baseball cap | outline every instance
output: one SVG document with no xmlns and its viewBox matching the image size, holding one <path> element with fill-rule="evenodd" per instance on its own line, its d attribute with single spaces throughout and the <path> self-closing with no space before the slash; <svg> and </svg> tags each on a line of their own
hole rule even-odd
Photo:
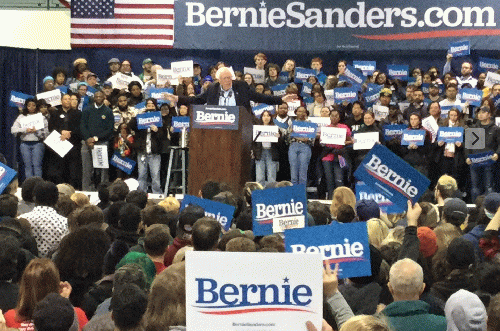
<svg viewBox="0 0 500 331">
<path fill-rule="evenodd" d="M 48 80 L 50 80 L 54 81 L 54 78 L 51 76 L 46 76 L 47 77 L 44 77 L 43 81 L 44 85 Z"/>
<path fill-rule="evenodd" d="M 104 87 L 112 87 L 112 83 L 110 81 L 106 81 L 101 85 Z"/>
<path fill-rule="evenodd" d="M 120 60 L 117 58 L 111 58 L 108 62 L 108 64 L 116 63 L 120 63 Z"/>
<path fill-rule="evenodd" d="M 494 215 L 497 211 L 500 205 L 500 194 L 498 193 L 493 192 L 488 194 L 485 198 L 483 202 L 483 205 L 486 216 L 490 219 L 492 219 Z"/>
<path fill-rule="evenodd" d="M 467 204 L 463 200 L 456 198 L 449 198 L 445 200 L 443 210 L 443 214 L 446 218 L 446 221 L 456 226 L 459 226 L 464 223 L 468 214 Z"/>
<path fill-rule="evenodd" d="M 143 60 L 142 65 L 144 65 L 148 63 L 153 63 L 153 61 L 149 58 L 147 58 Z"/>
</svg>

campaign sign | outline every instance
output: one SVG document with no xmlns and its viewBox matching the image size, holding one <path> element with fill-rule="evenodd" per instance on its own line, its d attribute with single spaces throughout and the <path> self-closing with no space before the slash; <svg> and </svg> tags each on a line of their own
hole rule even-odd
<svg viewBox="0 0 500 331">
<path fill-rule="evenodd" d="M 182 128 L 186 128 L 187 131 L 189 131 L 190 121 L 190 117 L 188 116 L 174 116 L 176 117 L 172 117 L 172 124 L 173 132 L 182 132 Z"/>
<path fill-rule="evenodd" d="M 380 137 L 378 132 L 364 132 L 362 133 L 355 133 L 353 137 L 354 142 L 353 146 L 353 150 L 363 150 L 370 149 L 378 142 Z"/>
<path fill-rule="evenodd" d="M 470 105 L 478 107 L 481 105 L 482 95 L 483 97 L 483 92 L 477 89 L 467 88 L 462 88 L 460 91 L 461 98 L 461 102 L 463 102 L 464 103 L 468 101 Z"/>
<path fill-rule="evenodd" d="M 376 61 L 353 61 L 353 67 L 362 72 L 365 76 L 372 75 L 376 68 Z"/>
<path fill-rule="evenodd" d="M 392 79 L 396 79 L 404 81 L 408 81 L 409 73 L 409 66 L 407 65 L 387 65 L 388 76 Z"/>
<path fill-rule="evenodd" d="M 92 150 L 92 156 L 93 166 L 94 168 L 107 169 L 109 168 L 109 164 L 108 153 L 107 145 L 94 145 L 94 147 Z"/>
<path fill-rule="evenodd" d="M 364 99 L 367 106 L 370 106 L 378 100 L 380 96 L 380 92 L 383 88 L 383 86 L 381 86 L 377 85 L 377 86 L 371 89 L 367 90 L 364 94 Z"/>
<path fill-rule="evenodd" d="M 471 167 L 483 167 L 492 165 L 496 162 L 492 159 L 494 152 L 490 151 L 491 152 L 488 152 L 473 154 L 468 155 L 468 157 L 471 161 L 472 162 Z"/>
<path fill-rule="evenodd" d="M 453 55 L 453 57 L 459 57 L 466 56 L 470 55 L 470 41 L 460 41 L 458 42 L 454 42 L 449 44 L 449 48 L 448 53 Z"/>
<path fill-rule="evenodd" d="M 185 195 L 181 203 L 180 211 L 181 211 L 186 207 L 191 204 L 200 206 L 204 209 L 206 217 L 211 217 L 217 220 L 221 225 L 225 231 L 228 231 L 231 225 L 233 218 L 235 207 L 233 206 L 218 202 L 207 199 L 198 198 L 198 197 L 190 195 Z"/>
<path fill-rule="evenodd" d="M 382 194 L 374 190 L 369 186 L 362 182 L 358 182 L 355 186 L 355 189 L 357 201 L 362 200 L 374 200 L 378 205 L 381 211 L 387 214 L 397 214 L 402 213 L 406 211 L 406 209 L 403 209 L 389 200 Z"/>
<path fill-rule="evenodd" d="M 158 100 L 164 100 L 163 104 L 164 103 L 170 103 L 169 101 L 164 98 L 165 94 L 173 94 L 174 92 L 175 91 L 171 88 L 150 88 L 148 91 L 149 96 Z"/>
<path fill-rule="evenodd" d="M 214 129 L 237 130 L 239 123 L 239 107 L 235 106 L 216 106 L 194 105 L 192 114 L 193 118 L 193 128 L 200 129 Z"/>
<path fill-rule="evenodd" d="M 220 252 L 211 252 L 191 251 L 186 253 L 186 329 L 192 331 L 240 331 L 244 330 L 289 331 L 306 331 L 306 322 L 310 321 L 321 331 L 323 308 L 322 259 L 320 254 L 259 253 L 251 252 L 225 252 L 222 257 Z"/>
<path fill-rule="evenodd" d="M 267 189 L 263 190 L 256 190 L 252 192 L 252 203 L 253 231 L 255 236 L 264 236 L 279 232 L 283 232 L 287 229 L 296 228 L 302 228 L 307 226 L 307 204 L 306 189 L 304 184 L 287 187 Z"/>
<path fill-rule="evenodd" d="M 45 126 L 45 120 L 44 116 L 40 113 L 36 113 L 36 114 L 26 116 L 20 119 L 20 124 L 22 129 L 28 129 L 33 128 L 36 130 L 42 130 Z"/>
<path fill-rule="evenodd" d="M 500 83 L 500 74 L 499 74 L 492 72 L 488 72 L 486 77 L 484 85 L 491 88 L 493 85 L 498 84 Z"/>
<path fill-rule="evenodd" d="M 147 129 L 154 125 L 157 127 L 162 127 L 163 124 L 161 112 L 159 111 L 156 111 L 152 112 L 146 112 L 142 114 L 138 114 L 136 117 L 137 123 L 137 127 L 140 131 L 141 130 Z"/>
<path fill-rule="evenodd" d="M 287 81 L 288 82 L 290 78 L 290 73 L 286 71 L 281 71 L 279 74 L 279 78 L 283 79 L 283 81 Z"/>
<path fill-rule="evenodd" d="M 387 106 L 383 106 L 379 104 L 373 106 L 373 111 L 375 116 L 375 120 L 377 121 L 381 121 L 385 119 L 388 115 L 389 113 L 389 109 Z"/>
<path fill-rule="evenodd" d="M 255 83 L 264 83 L 265 81 L 265 70 L 262 69 L 262 70 L 254 68 L 248 67 L 244 67 L 244 74 L 251 74 Z"/>
<path fill-rule="evenodd" d="M 189 60 L 185 61 L 171 62 L 171 68 L 172 72 L 175 77 L 181 76 L 182 77 L 193 77 L 194 75 L 193 70 L 193 66 L 194 64 L 192 60 Z"/>
<path fill-rule="evenodd" d="M 316 71 L 312 69 L 297 67 L 295 71 L 295 78 L 300 81 L 302 82 L 306 82 L 309 77 L 312 76 L 316 76 Z"/>
<path fill-rule="evenodd" d="M 174 75 L 174 74 L 171 69 L 161 69 L 163 70 L 158 70 L 156 71 L 157 77 L 157 86 L 163 86 L 167 84 L 167 82 L 170 82 L 170 85 L 177 85 L 179 84 L 178 79 L 178 75 Z"/>
<path fill-rule="evenodd" d="M 428 83 L 422 83 L 421 85 L 421 89 L 424 95 L 428 95 L 429 93 L 429 88 L 430 84 Z"/>
<path fill-rule="evenodd" d="M 61 105 L 61 91 L 57 89 L 54 89 L 54 90 L 41 93 L 37 94 L 36 96 L 38 100 L 42 99 L 52 106 L 56 106 Z"/>
<path fill-rule="evenodd" d="M 334 91 L 334 99 L 336 104 L 340 104 L 345 101 L 348 102 L 353 102 L 357 100 L 358 98 L 358 94 L 356 89 L 351 87 L 346 87 L 342 88 L 335 88 Z"/>
<path fill-rule="evenodd" d="M 324 127 L 321 129 L 320 138 L 320 143 L 322 144 L 345 145 L 345 142 L 347 133 L 347 129 L 345 128 L 328 127 Z"/>
<path fill-rule="evenodd" d="M 276 96 L 282 96 L 286 95 L 286 89 L 288 86 L 288 84 L 280 84 L 276 85 L 269 88 L 273 91 L 273 95 Z"/>
<path fill-rule="evenodd" d="M 403 131 L 401 142 L 401 145 L 406 146 L 412 144 L 414 144 L 418 146 L 423 146 L 424 144 L 426 132 L 425 130 L 415 130 L 407 129 Z"/>
<path fill-rule="evenodd" d="M 314 139 L 316 136 L 317 128 L 319 126 L 315 123 L 308 122 L 302 121 L 293 121 L 292 124 L 292 131 L 290 135 L 292 137 L 301 138 L 305 138 Z"/>
<path fill-rule="evenodd" d="M 130 175 L 135 167 L 136 163 L 136 162 L 128 158 L 124 157 L 123 157 L 117 153 L 114 153 L 111 158 L 109 162 L 109 164 L 117 168 Z"/>
<path fill-rule="evenodd" d="M 275 119 L 274 121 L 273 121 L 275 125 L 282 129 L 287 130 L 288 128 L 288 123 L 286 122 L 281 122 Z"/>
<path fill-rule="evenodd" d="M 132 82 L 133 78 L 120 72 L 119 72 L 109 79 L 112 83 L 114 89 L 128 89 L 128 85 Z"/>
<path fill-rule="evenodd" d="M 430 185 L 430 181 L 414 168 L 384 146 L 376 144 L 366 156 L 354 174 L 355 177 L 383 195 L 397 205 L 406 210 L 408 198 L 415 204 Z"/>
<path fill-rule="evenodd" d="M 452 105 L 448 106 L 441 106 L 441 118 L 447 118 L 448 114 L 449 111 L 453 108 L 457 109 L 460 112 L 464 111 L 463 110 L 461 105 Z"/>
<path fill-rule="evenodd" d="M 312 97 L 305 97 L 304 96 L 303 101 L 306 105 L 307 106 L 314 103 L 314 98 Z"/>
<path fill-rule="evenodd" d="M 30 98 L 34 99 L 34 96 L 28 95 L 20 92 L 12 91 L 11 92 L 9 99 L 9 106 L 20 108 L 24 107 L 25 101 Z"/>
<path fill-rule="evenodd" d="M 56 89 L 58 89 L 62 92 L 60 93 L 67 94 L 68 92 L 68 87 L 66 86 L 60 85 L 62 86 L 57 86 Z"/>
<path fill-rule="evenodd" d="M 94 95 L 98 90 L 91 86 L 87 86 L 87 90 L 86 95 L 90 97 L 94 97 Z"/>
<path fill-rule="evenodd" d="M 385 125 L 383 126 L 384 140 L 388 141 L 395 138 L 400 140 L 404 130 L 407 129 L 407 125 L 401 124 L 396 124 L 394 125 Z"/>
<path fill-rule="evenodd" d="M 313 123 L 315 123 L 318 125 L 317 129 L 317 133 L 320 133 L 322 128 L 331 124 L 331 121 L 329 117 L 309 117 L 308 120 Z"/>
<path fill-rule="evenodd" d="M 328 90 L 324 90 L 324 92 L 326 99 L 330 104 L 334 104 L 334 89 L 330 89 Z"/>
<path fill-rule="evenodd" d="M 357 69 L 350 65 L 347 65 L 343 75 L 350 83 L 355 84 L 362 84 L 366 81 L 366 76 L 364 76 L 362 72 L 358 71 Z"/>
<path fill-rule="evenodd" d="M 274 115 L 276 111 L 276 106 L 274 105 L 260 104 L 260 105 L 252 107 L 252 112 L 254 113 L 255 117 L 260 118 L 260 117 L 264 111 L 267 111 L 271 113 L 271 115 Z"/>
<path fill-rule="evenodd" d="M 136 108 L 138 110 L 145 109 L 146 105 L 146 102 L 144 101 L 142 102 L 137 104 L 133 107 Z"/>
<path fill-rule="evenodd" d="M 498 109 L 500 105 L 500 94 L 498 95 L 493 98 L 492 99 L 493 103 L 495 107 L 496 108 Z"/>
<path fill-rule="evenodd" d="M 17 173 L 16 171 L 7 166 L 2 163 L 0 163 L 0 194 L 2 194 L 5 189 L 16 175 Z"/>
<path fill-rule="evenodd" d="M 253 141 L 256 142 L 278 142 L 279 136 L 279 127 L 275 125 L 253 125 Z"/>
<path fill-rule="evenodd" d="M 462 143 L 464 139 L 464 128 L 462 127 L 439 127 L 438 133 L 437 136 L 437 141 L 442 141 L 446 143 L 453 143 L 458 142 Z"/>
<path fill-rule="evenodd" d="M 367 276 L 371 276 L 370 253 L 367 228 L 366 222 L 359 222 L 343 224 L 335 222 L 329 225 L 317 226 L 300 229 L 285 230 L 285 251 L 297 254 L 320 253 L 324 262 L 329 263 L 333 270 L 336 263 L 339 263 L 339 271 L 338 278 L 346 278 Z"/>
<path fill-rule="evenodd" d="M 302 94 L 307 94 L 307 96 L 311 96 L 312 88 L 312 84 L 307 82 L 304 82 L 302 85 Z"/>
<path fill-rule="evenodd" d="M 481 57 L 479 57 L 478 66 L 479 70 L 482 72 L 493 71 L 497 71 L 500 67 L 500 60 L 493 59 Z"/>
</svg>

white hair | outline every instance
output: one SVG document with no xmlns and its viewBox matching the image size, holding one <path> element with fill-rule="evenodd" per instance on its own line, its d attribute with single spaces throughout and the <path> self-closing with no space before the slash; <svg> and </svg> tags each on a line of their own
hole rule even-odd
<svg viewBox="0 0 500 331">
<path fill-rule="evenodd" d="M 219 80 L 220 79 L 220 75 L 224 72 L 227 72 L 231 74 L 232 76 L 232 74 L 231 70 L 227 67 L 222 67 L 218 69 L 215 75 L 215 79 Z"/>
<path fill-rule="evenodd" d="M 404 259 L 400 260 L 393 264 L 390 270 L 389 277 L 389 281 L 394 293 L 399 296 L 410 296 L 419 295 L 422 289 L 423 283 L 423 270 L 421 266 L 417 263 L 409 258 Z"/>
</svg>

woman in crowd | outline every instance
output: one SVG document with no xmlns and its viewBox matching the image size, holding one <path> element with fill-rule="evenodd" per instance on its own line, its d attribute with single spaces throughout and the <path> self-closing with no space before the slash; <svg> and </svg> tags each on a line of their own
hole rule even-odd
<svg viewBox="0 0 500 331">
<path fill-rule="evenodd" d="M 54 78 L 54 87 L 63 86 L 65 85 L 65 83 L 67 76 L 67 71 L 62 68 L 55 68 L 52 73 L 52 77 Z"/>
<path fill-rule="evenodd" d="M 130 93 L 130 95 L 128 101 L 128 105 L 130 106 L 134 106 L 139 103 L 140 103 L 144 100 L 144 96 L 142 92 L 142 88 L 141 84 L 137 81 L 133 81 L 128 85 L 128 89 Z"/>
<path fill-rule="evenodd" d="M 288 82 L 292 83 L 295 79 L 295 69 L 296 65 L 295 60 L 291 59 L 287 59 L 284 64 L 282 68 L 281 72 L 287 72 L 288 74 Z"/>
<path fill-rule="evenodd" d="M 313 114 L 310 116 L 319 117 L 320 113 L 321 109 L 328 106 L 326 99 L 326 97 L 323 91 L 316 91 L 318 90 L 311 92 L 311 95 L 314 99 L 314 103 L 308 106 L 308 110 L 310 114 Z"/>
<path fill-rule="evenodd" d="M 293 123 L 290 118 L 288 126 L 289 128 L 289 141 L 290 145 L 289 150 L 289 159 L 291 175 L 291 181 L 293 185 L 302 184 L 307 185 L 307 176 L 310 158 L 311 158 L 311 149 L 314 139 L 298 137 L 291 137 L 293 130 Z M 308 122 L 307 117 L 309 116 L 309 112 L 305 107 L 301 106 L 295 110 L 296 122 Z"/>
<path fill-rule="evenodd" d="M 340 206 L 345 204 L 350 206 L 354 210 L 356 203 L 356 198 L 354 192 L 350 188 L 343 186 L 336 188 L 333 193 L 332 201 L 330 207 L 330 211 L 332 218 L 337 219 L 337 212 Z"/>
<path fill-rule="evenodd" d="M 278 164 L 279 158 L 278 143 L 264 142 L 253 142 L 253 151 L 256 162 L 256 181 L 264 186 L 268 183 L 272 183 L 276 181 L 276 176 L 279 163 Z M 271 113 L 266 110 L 260 116 L 261 125 L 271 126 L 275 125 Z M 267 175 L 267 182 L 266 179 L 266 173 Z"/>
<path fill-rule="evenodd" d="M 244 80 L 251 88 L 255 88 L 255 82 L 252 74 L 247 73 L 247 74 L 244 75 Z"/>
<path fill-rule="evenodd" d="M 43 141 L 48 135 L 48 122 L 46 118 L 42 116 L 42 122 L 43 128 L 29 121 L 35 119 L 35 115 L 40 112 L 34 99 L 27 99 L 22 112 L 17 118 L 11 128 L 11 133 L 19 137 L 21 141 L 20 149 L 25 169 L 25 177 L 27 178 L 35 176 L 42 177 L 42 166 L 45 147 Z"/>
<path fill-rule="evenodd" d="M 408 127 L 409 130 L 423 130 L 425 134 L 424 141 L 423 145 L 419 146 L 415 143 L 411 143 L 407 146 L 401 146 L 401 155 L 404 157 L 402 158 L 425 176 L 427 176 L 428 172 L 428 168 L 429 154 L 431 151 L 431 135 L 429 131 L 422 127 L 422 123 L 420 115 L 416 113 L 410 114 L 410 123 Z"/>
<path fill-rule="evenodd" d="M 124 158 L 129 158 L 134 159 L 133 147 L 134 141 L 134 137 L 132 134 L 130 127 L 125 122 L 119 125 L 117 134 L 114 140 L 114 151 Z M 127 174 L 121 170 L 117 168 L 117 179 L 127 178 Z"/>
<path fill-rule="evenodd" d="M 347 61 L 345 60 L 340 60 L 337 65 L 337 66 L 338 71 L 337 78 L 343 75 L 344 75 L 347 64 Z"/>
<path fill-rule="evenodd" d="M 366 111 L 363 116 L 363 120 L 364 124 L 360 127 L 357 133 L 363 133 L 374 132 L 378 133 L 379 139 L 378 141 L 381 142 L 383 141 L 383 135 L 382 131 L 377 124 L 375 120 L 375 114 L 371 111 Z M 355 154 L 354 167 L 352 168 L 356 169 L 371 149 L 364 149 L 360 150 L 354 151 Z M 356 139 L 356 137 L 353 138 Z"/>
</svg>

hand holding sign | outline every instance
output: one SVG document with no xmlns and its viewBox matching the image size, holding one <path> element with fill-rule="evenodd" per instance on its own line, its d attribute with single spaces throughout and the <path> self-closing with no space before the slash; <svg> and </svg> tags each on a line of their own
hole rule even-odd
<svg viewBox="0 0 500 331">
<path fill-rule="evenodd" d="M 323 276 L 323 293 L 325 298 L 327 299 L 333 296 L 338 290 L 338 275 L 339 265 L 337 262 L 335 265 L 335 269 L 332 271 L 329 263 L 324 263 Z"/>
</svg>

